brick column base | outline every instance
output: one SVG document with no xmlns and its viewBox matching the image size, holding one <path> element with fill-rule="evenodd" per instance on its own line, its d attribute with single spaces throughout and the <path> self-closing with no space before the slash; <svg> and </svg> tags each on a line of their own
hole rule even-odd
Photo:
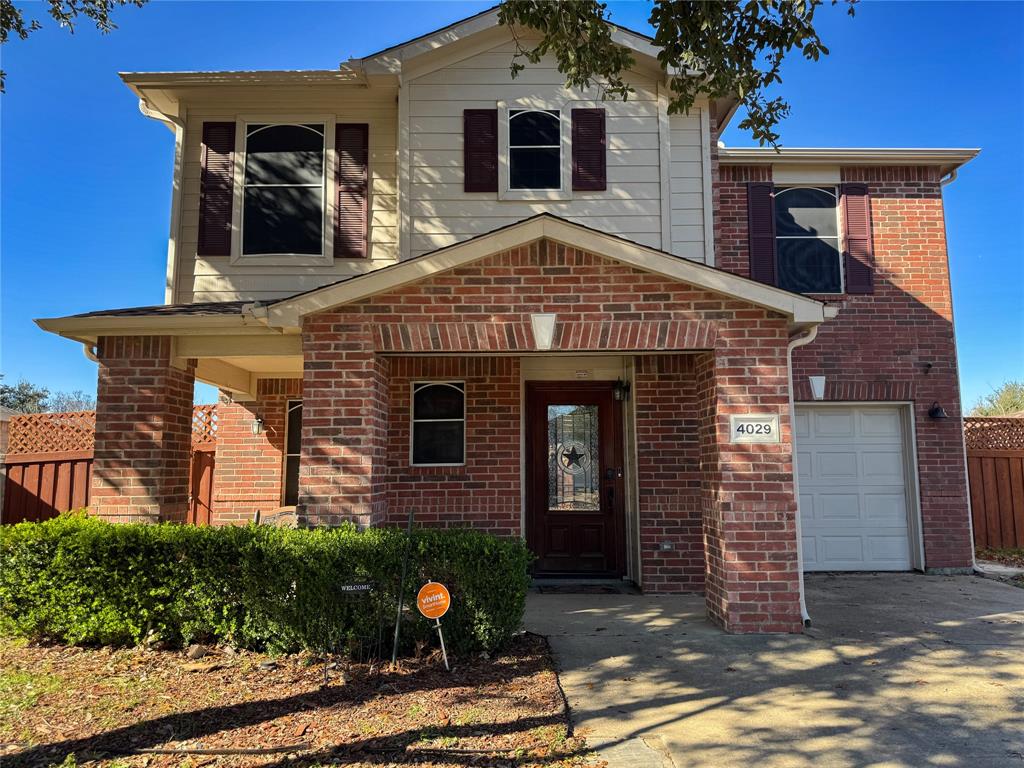
<svg viewBox="0 0 1024 768">
<path fill-rule="evenodd" d="M 785 335 L 772 344 L 766 340 L 755 347 L 704 353 L 698 357 L 696 374 L 700 420 L 702 483 L 702 506 L 706 564 L 706 601 L 710 618 L 732 633 L 801 632 L 796 523 L 796 507 L 788 404 Z M 730 415 L 734 413 L 779 414 L 780 443 L 741 444 L 730 443 Z M 733 355 L 748 355 L 756 376 L 746 372 Z"/>
<path fill-rule="evenodd" d="M 187 513 L 195 360 L 188 360 L 181 369 L 172 363 L 170 337 L 101 337 L 97 342 L 98 374 L 95 443 L 90 510 L 92 514 L 116 522 L 184 522 Z"/>
</svg>

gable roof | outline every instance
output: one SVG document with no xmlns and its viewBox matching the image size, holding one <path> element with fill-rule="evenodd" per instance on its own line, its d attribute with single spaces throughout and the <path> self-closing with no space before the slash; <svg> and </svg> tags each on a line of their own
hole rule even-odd
<svg viewBox="0 0 1024 768">
<path fill-rule="evenodd" d="M 361 58 L 346 62 L 343 66 L 357 65 L 361 69 L 378 69 L 391 72 L 401 72 L 401 64 L 422 55 L 502 25 L 498 21 L 499 6 L 494 6 L 479 13 L 401 43 L 395 44 Z M 650 36 L 611 22 L 605 21 L 612 29 L 612 40 L 639 55 L 656 60 L 659 49 Z"/>
<path fill-rule="evenodd" d="M 414 258 L 289 297 L 255 309 L 273 327 L 295 328 L 299 326 L 303 317 L 401 287 L 510 249 L 520 247 L 541 239 L 548 239 L 650 272 L 781 313 L 799 325 L 816 324 L 835 316 L 835 309 L 813 299 L 755 281 L 576 223 L 549 213 L 542 213 L 518 222 Z"/>
</svg>

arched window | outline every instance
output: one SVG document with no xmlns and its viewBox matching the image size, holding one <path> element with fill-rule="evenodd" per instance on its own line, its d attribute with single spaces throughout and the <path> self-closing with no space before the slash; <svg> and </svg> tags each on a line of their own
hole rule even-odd
<svg viewBox="0 0 1024 768">
<path fill-rule="evenodd" d="M 777 283 L 779 287 L 796 292 L 818 294 L 843 293 L 837 195 L 834 187 L 789 187 L 775 189 L 775 213 L 777 272 Z"/>
<path fill-rule="evenodd" d="M 461 382 L 417 382 L 412 385 L 411 461 L 412 465 L 462 465 L 465 461 L 465 384 Z"/>
<path fill-rule="evenodd" d="M 509 185 L 511 189 L 543 190 L 561 188 L 561 120 L 559 110 L 510 110 L 509 115 Z"/>
<path fill-rule="evenodd" d="M 243 186 L 242 235 L 242 255 L 292 254 L 321 255 L 323 248 L 325 128 L 322 124 L 283 124 L 279 125 L 249 124 L 246 128 L 246 139 Z"/>
</svg>

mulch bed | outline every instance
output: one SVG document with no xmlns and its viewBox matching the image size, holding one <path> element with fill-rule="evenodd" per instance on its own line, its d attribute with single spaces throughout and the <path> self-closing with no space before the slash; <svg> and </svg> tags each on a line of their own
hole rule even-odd
<svg viewBox="0 0 1024 768">
<path fill-rule="evenodd" d="M 582 738 L 572 733 L 547 643 L 542 637 L 523 635 L 499 657 L 480 656 L 455 660 L 452 673 L 446 672 L 438 655 L 402 662 L 397 668 L 337 661 L 323 687 L 323 665 L 310 656 L 272 657 L 227 649 L 213 649 L 200 659 L 189 659 L 184 653 L 141 649 L 120 650 L 31 645 L 0 638 L 0 761 L 5 767 L 59 765 L 72 753 L 78 765 L 159 768 L 166 766 L 238 766 L 389 765 L 413 763 L 428 766 L 593 765 Z M 216 755 L 197 751 L 279 749 L 276 753 Z M 182 750 L 171 755 L 141 750 Z"/>
</svg>

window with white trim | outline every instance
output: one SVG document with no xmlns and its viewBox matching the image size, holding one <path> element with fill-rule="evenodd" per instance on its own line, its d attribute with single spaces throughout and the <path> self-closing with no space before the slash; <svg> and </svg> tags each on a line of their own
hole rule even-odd
<svg viewBox="0 0 1024 768">
<path fill-rule="evenodd" d="M 415 466 L 431 466 L 462 465 L 465 461 L 465 383 L 453 382 L 416 382 L 412 383 L 411 438 L 410 442 L 411 464 Z"/>
<path fill-rule="evenodd" d="M 832 187 L 781 187 L 775 189 L 775 217 L 777 286 L 798 293 L 825 294 L 839 294 L 843 292 L 843 273 L 839 229 L 837 188 Z"/>
<path fill-rule="evenodd" d="M 562 138 L 561 115 L 559 110 L 536 110 L 514 109 L 508 111 L 508 144 L 509 188 L 513 190 L 557 190 L 562 188 Z"/>
<path fill-rule="evenodd" d="M 324 246 L 325 162 L 325 126 L 321 124 L 247 124 L 245 130 L 245 147 L 242 186 L 241 255 L 322 255 Z"/>
</svg>

